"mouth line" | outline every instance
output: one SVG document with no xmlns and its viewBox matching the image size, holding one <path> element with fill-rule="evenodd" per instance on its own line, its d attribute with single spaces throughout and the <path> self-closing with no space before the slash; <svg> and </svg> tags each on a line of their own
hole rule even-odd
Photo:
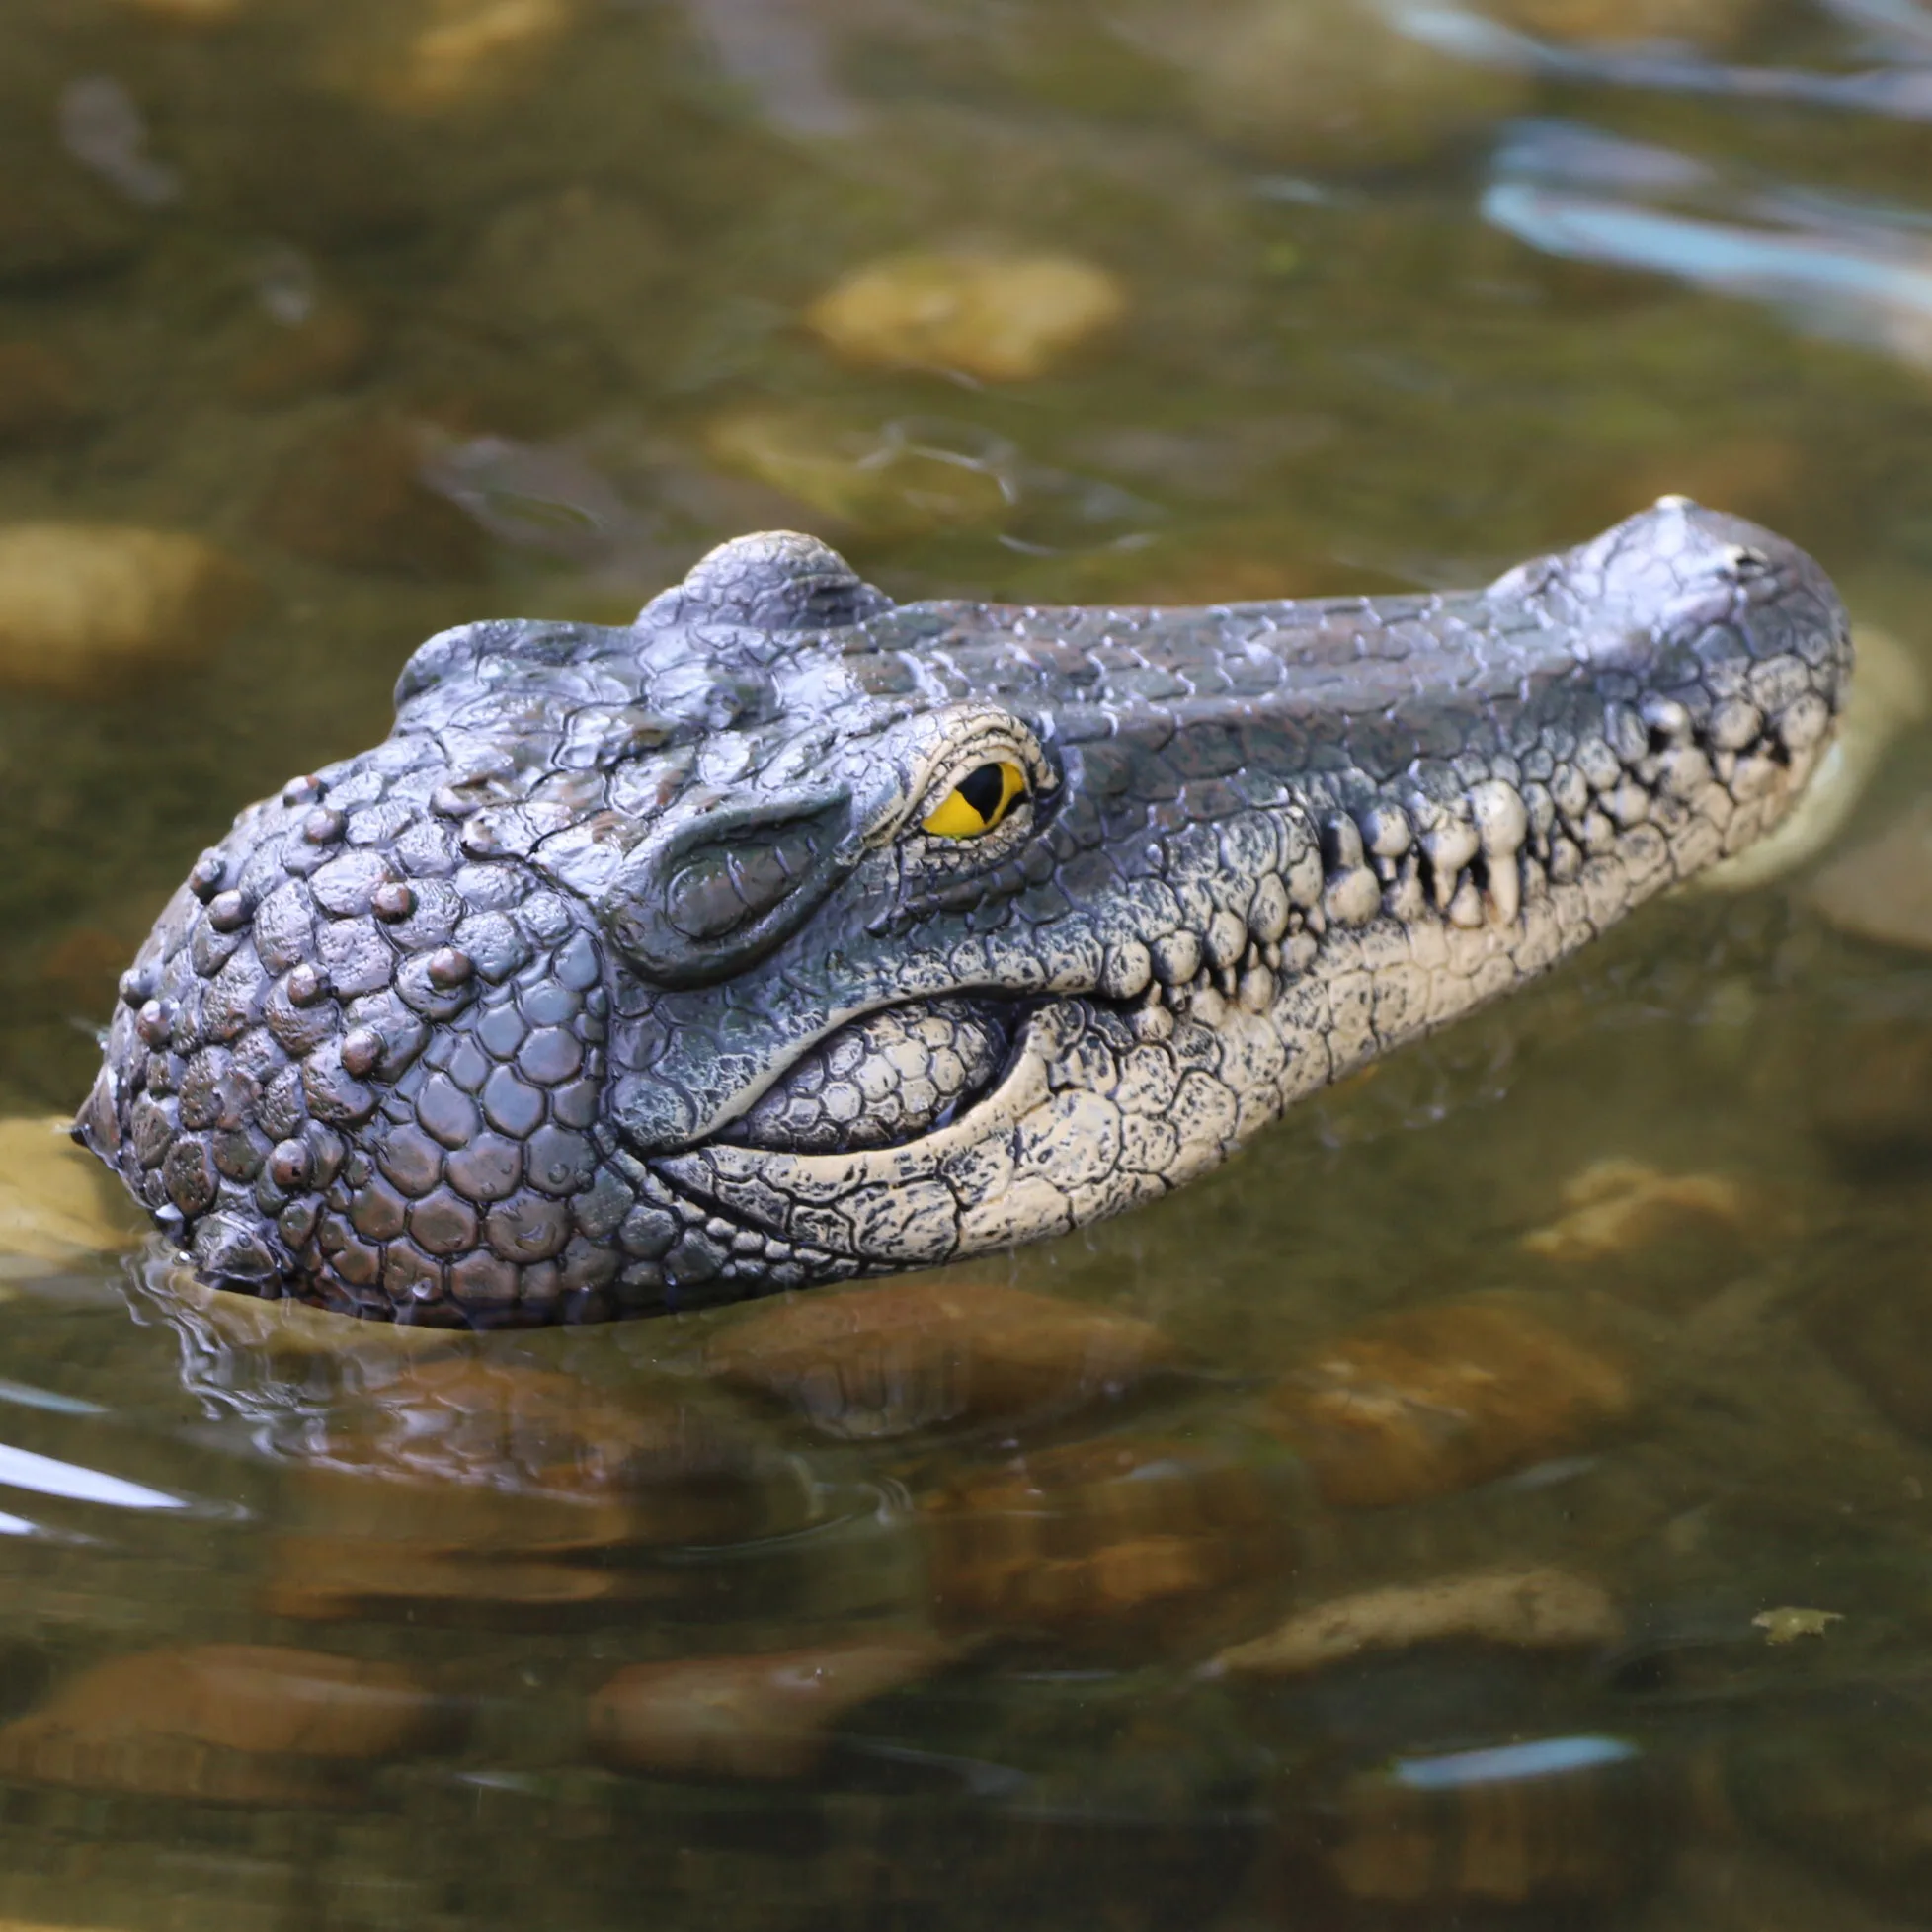
<svg viewBox="0 0 1932 1932">
<path fill-rule="evenodd" d="M 818 1040 L 782 1068 L 755 1103 L 687 1150 L 726 1149 L 745 1154 L 840 1156 L 897 1152 L 955 1126 L 1000 1089 L 1024 1051 L 1037 1013 L 1062 1001 L 1102 995 L 1011 993 L 1000 989 L 972 989 L 894 1002 L 851 1019 Z"/>
</svg>

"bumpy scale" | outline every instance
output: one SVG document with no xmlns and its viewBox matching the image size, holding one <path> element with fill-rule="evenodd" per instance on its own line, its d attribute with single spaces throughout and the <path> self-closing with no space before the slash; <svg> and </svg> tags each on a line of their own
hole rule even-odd
<svg viewBox="0 0 1932 1932">
<path fill-rule="evenodd" d="M 1480 593 L 1152 610 L 892 604 L 814 539 L 765 534 L 721 546 L 625 627 L 486 621 L 432 638 L 403 671 L 392 737 L 250 809 L 197 864 L 129 971 L 79 1133 L 214 1283 L 385 1319 L 472 1326 L 634 1316 L 944 1260 L 1072 1227 L 1161 1193 L 1215 1164 L 1299 1095 L 1537 973 L 1660 888 L 1748 844 L 1783 813 L 1828 740 L 1851 661 L 1843 609 L 1811 560 L 1754 526 L 1670 498 L 1577 550 L 1526 564 Z"/>
</svg>

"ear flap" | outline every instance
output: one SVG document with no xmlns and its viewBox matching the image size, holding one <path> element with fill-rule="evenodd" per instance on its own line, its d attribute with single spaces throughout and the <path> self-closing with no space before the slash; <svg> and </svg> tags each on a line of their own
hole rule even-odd
<svg viewBox="0 0 1932 1932">
<path fill-rule="evenodd" d="M 598 901 L 599 916 L 617 946 L 641 973 L 665 986 L 689 987 L 713 983 L 741 970 L 782 942 L 817 909 L 844 869 L 839 853 L 851 820 L 849 793 L 843 787 L 762 795 L 724 805 L 646 840 L 630 852 Z"/>
</svg>

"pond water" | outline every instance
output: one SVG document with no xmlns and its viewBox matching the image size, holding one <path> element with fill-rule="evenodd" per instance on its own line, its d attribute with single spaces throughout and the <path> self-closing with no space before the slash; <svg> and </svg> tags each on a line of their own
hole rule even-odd
<svg viewBox="0 0 1932 1932">
<path fill-rule="evenodd" d="M 1932 655 L 1932 14 L 1912 0 L 1491 0 L 1425 8 L 1299 0 L 4 0 L 0 49 L 0 1925 L 98 1928 L 607 1927 L 1202 1929 L 1599 1925 L 1789 1932 L 1932 1923 L 1932 736 L 1918 723 Z M 118 972 L 196 854 L 245 802 L 381 736 L 401 658 L 444 623 L 512 612 L 620 620 L 716 540 L 774 524 L 823 533 L 893 594 L 1157 602 L 1449 586 L 1580 538 L 1669 490 L 1753 516 L 1812 548 L 1846 592 L 1874 679 L 1829 850 L 1771 880 L 1657 904 L 1554 977 L 1303 1107 L 1218 1175 L 1115 1223 L 939 1277 L 653 1323 L 477 1338 L 402 1333 L 212 1297 L 176 1275 L 45 1123 L 85 1093 Z"/>
</svg>

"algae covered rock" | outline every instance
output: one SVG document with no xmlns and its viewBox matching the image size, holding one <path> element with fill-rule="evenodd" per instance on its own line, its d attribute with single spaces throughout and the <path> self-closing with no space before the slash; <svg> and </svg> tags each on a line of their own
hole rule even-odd
<svg viewBox="0 0 1932 1932">
<path fill-rule="evenodd" d="M 256 608 L 260 596 L 254 579 L 223 552 L 197 536 L 130 525 L 34 521 L 0 525 L 0 682 L 14 688 L 76 695 L 113 694 L 128 683 L 204 663 Z"/>
<path fill-rule="evenodd" d="M 1050 372 L 1091 339 L 1116 325 L 1126 309 L 1125 293 L 1115 277 L 1095 265 L 1065 254 L 961 250 L 910 252 L 885 258 L 851 273 L 816 300 L 806 312 L 806 323 L 828 347 L 848 362 L 875 367 L 919 366 L 954 371 L 990 382 L 1026 381 Z"/>
</svg>

